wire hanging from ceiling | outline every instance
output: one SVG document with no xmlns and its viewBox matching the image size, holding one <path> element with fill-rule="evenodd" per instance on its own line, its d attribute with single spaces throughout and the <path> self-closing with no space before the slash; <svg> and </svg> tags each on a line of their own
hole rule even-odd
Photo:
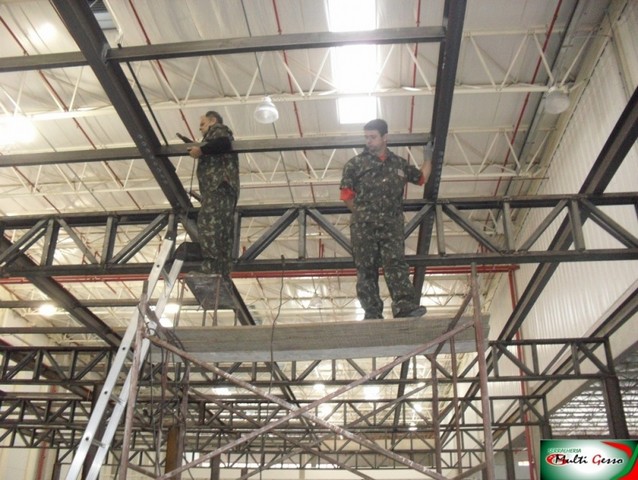
<svg viewBox="0 0 638 480">
<path fill-rule="evenodd" d="M 132 67 L 131 66 L 130 62 L 125 62 L 133 79 L 147 107 L 155 125 L 163 140 L 165 145 L 169 144 L 166 136 L 165 135 L 149 101 L 139 80 Z"/>
</svg>

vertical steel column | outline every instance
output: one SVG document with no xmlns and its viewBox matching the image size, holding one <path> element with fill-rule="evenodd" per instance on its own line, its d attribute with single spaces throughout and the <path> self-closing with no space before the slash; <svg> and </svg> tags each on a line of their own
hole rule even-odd
<svg viewBox="0 0 638 480">
<path fill-rule="evenodd" d="M 62 464 L 59 460 L 54 463 L 53 468 L 51 479 L 52 480 L 60 480 L 61 478 L 61 472 Z"/>
<path fill-rule="evenodd" d="M 432 393 L 432 422 L 433 434 L 435 445 L 435 469 L 437 473 L 442 473 L 442 447 L 440 427 L 439 416 L 439 406 L 438 385 L 436 363 L 436 355 L 427 355 L 428 360 L 430 361 L 431 367 Z"/>
<path fill-rule="evenodd" d="M 602 383 L 603 389 L 603 395 L 607 414 L 610 437 L 617 439 L 629 439 L 629 434 L 626 419 L 624 411 L 620 386 L 617 375 L 603 377 Z"/>
<path fill-rule="evenodd" d="M 455 341 L 453 337 L 450 341 L 450 351 L 451 361 L 452 377 L 454 420 L 456 431 L 456 452 L 458 461 L 456 470 L 459 475 L 462 473 L 462 450 L 461 433 L 462 431 L 460 421 L 461 410 L 459 406 L 458 383 L 458 379 L 457 370 L 458 368 L 455 347 Z"/>
<path fill-rule="evenodd" d="M 303 259 L 307 258 L 307 241 L 306 237 L 307 227 L 307 220 L 306 209 L 299 209 L 298 220 L 299 227 L 298 238 L 298 258 Z"/>
<path fill-rule="evenodd" d="M 40 266 L 51 266 L 53 263 L 55 251 L 56 251 L 60 225 L 54 219 L 49 219 L 46 230 L 40 263 Z"/>
<path fill-rule="evenodd" d="M 215 457 L 211 459 L 211 465 L 210 480 L 220 480 L 220 463 L 221 465 L 220 457 Z"/>
<path fill-rule="evenodd" d="M 613 357 L 608 336 L 605 341 L 605 349 L 606 361 L 608 368 L 608 374 L 604 375 L 602 379 L 603 394 L 607 415 L 610 437 L 617 439 L 629 439 L 629 434 L 623 405 L 622 396 L 619 380 L 615 372 Z"/>
<path fill-rule="evenodd" d="M 506 473 L 506 478 L 509 480 L 515 480 L 516 478 L 515 470 L 514 453 L 511 448 L 508 448 L 503 451 L 505 461 Z"/>
<path fill-rule="evenodd" d="M 463 29 L 467 0 L 444 0 L 444 23 L 446 27 L 445 39 L 441 41 L 437 66 L 437 78 L 432 115 L 431 128 L 433 137 L 432 170 L 430 177 L 424 188 L 424 198 L 431 199 L 437 199 L 439 193 L 446 143 L 448 136 L 457 69 L 463 35 Z M 433 216 L 428 216 L 419 230 L 417 244 L 417 254 L 428 255 L 433 227 Z M 426 270 L 426 265 L 415 267 L 413 283 L 417 292 L 422 292 Z"/>
<path fill-rule="evenodd" d="M 531 480 L 536 480 L 537 476 L 536 471 L 536 462 L 532 440 L 532 435 L 529 424 L 527 425 L 527 412 L 523 410 L 521 419 L 525 425 L 524 429 L 525 433 L 524 433 L 527 450 L 527 454 L 529 465 L 529 474 Z M 515 309 L 519 298 L 515 275 L 514 271 L 508 272 L 508 277 L 512 308 Z M 520 385 L 522 396 L 527 396 L 527 385 L 525 381 L 521 380 Z M 524 352 L 521 345 L 519 346 L 517 351 L 518 357 L 521 362 L 524 362 Z M 498 357 L 495 356 L 493 364 L 496 368 L 498 364 Z M 520 330 L 515 333 L 516 340 L 520 340 Z M 543 438 L 551 438 L 551 430 L 550 432 L 550 436 L 543 436 Z M 521 370 L 521 376 L 525 373 Z M 545 407 L 544 412 L 549 411 Z M 545 396 L 544 403 L 547 401 Z"/>
<path fill-rule="evenodd" d="M 232 258 L 235 260 L 239 258 L 240 254 L 239 252 L 241 243 L 241 230 L 242 218 L 241 214 L 237 211 L 235 211 L 234 218 L 233 244 L 232 249 Z"/>
<path fill-rule="evenodd" d="M 481 319 L 478 278 L 477 267 L 475 263 L 471 263 L 471 267 L 472 273 L 471 277 L 473 312 L 474 319 L 479 372 L 483 423 L 484 431 L 485 452 L 486 476 L 486 480 L 495 480 L 494 460 L 493 439 L 491 427 L 491 417 L 488 386 L 488 378 L 486 361 L 485 340 Z"/>
<path fill-rule="evenodd" d="M 181 439 L 182 430 L 181 425 L 172 425 L 168 431 L 166 456 L 165 473 L 169 472 L 180 467 L 182 462 L 182 456 Z M 181 473 L 173 477 L 177 480 L 181 480 Z"/>
</svg>

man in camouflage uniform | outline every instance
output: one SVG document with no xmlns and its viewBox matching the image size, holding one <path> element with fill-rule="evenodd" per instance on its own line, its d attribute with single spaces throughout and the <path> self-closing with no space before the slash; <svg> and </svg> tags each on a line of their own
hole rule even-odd
<svg viewBox="0 0 638 480">
<path fill-rule="evenodd" d="M 351 223 L 351 240 L 357 273 L 357 296 L 365 312 L 365 319 L 383 319 L 383 302 L 379 294 L 379 267 L 382 266 L 392 302 L 393 317 L 420 317 L 426 313 L 426 308 L 419 305 L 419 297 L 409 279 L 409 269 L 405 257 L 404 237 L 403 194 L 407 182 L 424 185 L 431 173 L 431 159 L 426 159 L 421 170 L 387 149 L 387 123 L 381 119 L 369 121 L 364 127 L 366 146 L 363 152 L 349 160 L 344 167 L 340 188 L 341 198 L 352 212 Z"/>
<path fill-rule="evenodd" d="M 201 116 L 199 129 L 203 136 L 201 146 L 195 146 L 188 149 L 189 155 L 197 160 L 197 174 L 201 199 L 201 206 L 197 221 L 199 238 L 203 259 L 202 269 L 203 273 L 219 274 L 228 278 L 232 268 L 232 255 L 234 223 L 234 215 L 239 193 L 239 175 L 238 154 L 232 151 L 233 134 L 229 127 L 223 124 L 223 119 L 220 114 L 214 111 L 210 111 Z"/>
</svg>

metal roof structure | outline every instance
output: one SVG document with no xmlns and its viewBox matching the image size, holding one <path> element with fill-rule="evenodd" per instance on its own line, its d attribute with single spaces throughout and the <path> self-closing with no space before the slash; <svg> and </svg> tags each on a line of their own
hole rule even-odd
<svg viewBox="0 0 638 480">
<path fill-rule="evenodd" d="M 164 239 L 173 237 L 178 245 L 195 241 L 199 194 L 193 162 L 176 132 L 195 139 L 200 115 L 211 108 L 220 112 L 235 134 L 234 148 L 240 153 L 241 191 L 236 219 L 234 286 L 242 304 L 235 310 L 204 311 L 181 278 L 170 298 L 180 308 L 166 316 L 174 327 L 252 326 L 309 325 L 360 321 L 349 235 L 349 210 L 338 200 L 342 166 L 363 147 L 362 123 L 341 123 L 342 100 L 372 99 L 376 115 L 389 121 L 391 149 L 418 165 L 430 155 L 435 169 L 425 188 L 409 184 L 405 192 L 406 256 L 429 316 L 451 319 L 489 313 L 496 291 L 523 264 L 539 265 L 502 329 L 490 328 L 486 359 L 469 352 L 414 355 L 368 383 L 377 390 L 372 401 L 361 386 L 313 409 L 339 432 L 301 417 L 222 456 L 223 466 L 249 468 L 330 465 L 343 469 L 411 467 L 386 454 L 392 450 L 434 470 L 478 472 L 485 447 L 467 440 L 483 432 L 484 407 L 501 413 L 492 420 L 495 439 L 510 438 L 512 448 L 525 447 L 519 427 L 555 428 L 555 436 L 577 432 L 581 411 L 598 426 L 581 434 L 601 436 L 622 432 L 638 435 L 636 423 L 611 420 L 599 404 L 624 399 L 627 419 L 634 418 L 635 361 L 593 363 L 597 373 L 584 372 L 592 356 L 608 352 L 606 342 L 638 309 L 638 294 L 622 299 L 590 338 L 561 339 L 577 362 L 563 361 L 560 349 L 550 371 L 519 363 L 506 352 L 519 348 L 541 355 L 544 339 L 518 344 L 517 332 L 560 263 L 638 260 L 636 236 L 605 213 L 637 205 L 638 193 L 605 191 L 638 137 L 638 97 L 634 92 L 580 188 L 553 195 L 538 193 L 550 176 L 555 152 L 619 17 L 636 6 L 634 1 L 520 0 L 376 0 L 368 2 L 375 28 L 359 31 L 338 31 L 330 14 L 337 4 L 326 0 L 0 1 L 0 231 L 0 307 L 7 315 L 1 328 L 2 385 L 11 386 L 0 399 L 0 437 L 14 447 L 47 444 L 59 449 L 61 463 L 68 463 L 121 336 L 145 291 L 147 277 Z M 171 395 L 188 383 L 181 419 L 191 426 L 185 448 L 192 456 L 241 437 L 283 416 L 284 407 L 263 396 L 251 394 L 197 362 L 188 375 L 176 361 L 164 373 L 154 363 L 142 372 L 133 455 L 141 466 L 158 427 L 174 416 L 175 399 L 157 403 L 160 379 L 172 378 Z M 244 361 L 215 366 L 300 408 L 390 363 L 397 358 L 352 358 L 285 361 Z M 339 55 L 349 47 L 367 45 L 376 64 L 357 92 L 339 86 Z M 506 369 L 521 369 L 535 383 L 526 394 L 480 405 L 482 382 L 514 381 Z M 545 398 L 561 379 L 578 381 L 578 395 L 554 413 Z M 598 249 L 582 241 L 585 222 L 594 222 L 618 242 L 616 248 Z M 280 113 L 274 124 L 257 123 L 252 112 L 269 95 Z M 568 93 L 569 107 L 560 114 L 550 113 L 548 94 L 557 88 Z M 341 437 L 351 429 L 379 447 L 350 450 Z M 521 233 L 530 212 L 542 212 L 546 220 L 528 237 Z M 37 308 L 53 302 L 56 314 L 44 317 Z M 550 230 L 554 239 L 545 246 L 536 241 Z M 618 375 L 624 380 L 615 387 L 604 380 Z M 462 423 L 466 436 L 451 433 Z M 187 259 L 185 271 L 197 266 Z"/>
</svg>

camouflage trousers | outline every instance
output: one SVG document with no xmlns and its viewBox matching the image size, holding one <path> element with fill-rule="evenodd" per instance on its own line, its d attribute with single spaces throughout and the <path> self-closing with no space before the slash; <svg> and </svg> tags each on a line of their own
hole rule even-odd
<svg viewBox="0 0 638 480">
<path fill-rule="evenodd" d="M 237 192 L 226 182 L 222 182 L 217 189 L 206 191 L 200 183 L 200 191 L 203 198 L 197 220 L 199 240 L 203 258 L 202 271 L 206 273 L 218 273 L 224 275 L 229 275 L 232 269 L 232 259 L 234 235 L 234 214 L 237 201 Z"/>
<path fill-rule="evenodd" d="M 379 293 L 379 267 L 383 267 L 384 276 L 392 301 L 392 310 L 395 317 L 400 312 L 412 311 L 419 306 L 415 290 L 409 279 L 409 268 L 405 258 L 404 233 L 404 224 L 403 215 L 378 222 L 356 222 L 351 224 L 351 239 L 354 260 L 357 271 L 357 282 L 356 287 L 358 300 L 365 312 L 365 319 L 378 319 L 383 318 L 383 302 Z"/>
</svg>

